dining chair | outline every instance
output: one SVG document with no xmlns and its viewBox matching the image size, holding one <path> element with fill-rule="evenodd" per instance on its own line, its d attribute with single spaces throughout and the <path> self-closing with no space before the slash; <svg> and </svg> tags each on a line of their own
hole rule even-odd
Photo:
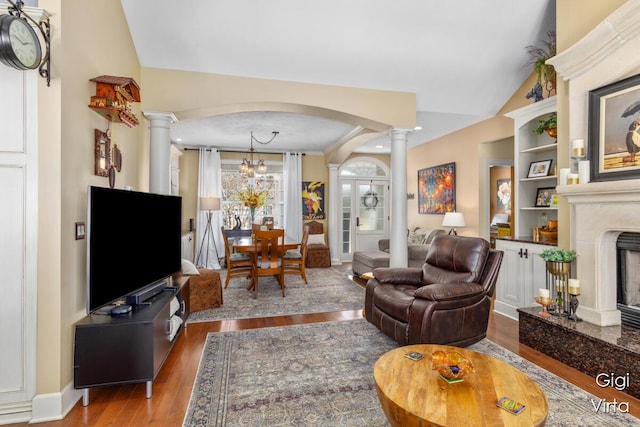
<svg viewBox="0 0 640 427">
<path fill-rule="evenodd" d="M 285 297 L 285 287 L 282 258 L 283 260 L 284 251 L 282 247 L 284 243 L 284 229 L 276 229 L 274 230 L 259 230 L 255 231 L 255 239 L 257 247 L 256 262 L 254 269 L 254 295 L 257 296 L 259 278 L 263 276 L 275 276 L 279 283 L 282 291 L 282 296 Z"/>
<path fill-rule="evenodd" d="M 252 226 L 252 232 L 255 233 L 256 231 L 263 230 L 270 230 L 274 228 L 273 225 L 274 224 L 263 224 L 253 223 Z"/>
<path fill-rule="evenodd" d="M 300 275 L 306 284 L 308 284 L 306 276 L 305 265 L 307 253 L 307 244 L 309 233 L 309 227 L 305 225 L 302 238 L 297 249 L 291 249 L 286 251 L 282 259 L 284 274 L 296 275 Z"/>
<path fill-rule="evenodd" d="M 229 243 L 229 232 L 234 230 L 225 230 L 223 226 L 221 229 L 224 241 L 225 251 L 225 261 L 227 273 L 224 287 L 227 288 L 229 284 L 230 279 L 234 277 L 240 277 L 251 278 L 252 266 L 251 258 L 245 253 L 238 253 L 232 252 Z"/>
</svg>

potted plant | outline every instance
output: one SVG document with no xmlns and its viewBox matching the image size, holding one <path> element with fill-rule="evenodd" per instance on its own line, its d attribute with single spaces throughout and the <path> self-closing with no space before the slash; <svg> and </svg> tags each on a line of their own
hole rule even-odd
<svg viewBox="0 0 640 427">
<path fill-rule="evenodd" d="M 556 82 L 556 73 L 554 68 L 551 64 L 546 64 L 546 60 L 556 55 L 556 36 L 555 31 L 549 31 L 547 34 L 547 40 L 542 41 L 542 47 L 538 46 L 530 45 L 525 48 L 532 58 L 529 64 L 533 66 L 534 71 L 537 75 L 537 83 L 546 88 L 548 93 L 550 94 L 552 90 L 555 90 Z"/>
<path fill-rule="evenodd" d="M 549 117 L 543 120 L 539 120 L 538 125 L 533 131 L 535 133 L 539 135 L 546 131 L 549 135 L 551 137 L 555 138 L 557 135 L 557 114 L 558 113 L 554 112 L 549 115 Z"/>
<path fill-rule="evenodd" d="M 570 263 L 576 259 L 577 255 L 575 251 L 556 248 L 550 248 L 542 251 L 540 256 L 547 264 L 547 269 L 552 275 L 557 276 L 568 275 Z"/>
</svg>

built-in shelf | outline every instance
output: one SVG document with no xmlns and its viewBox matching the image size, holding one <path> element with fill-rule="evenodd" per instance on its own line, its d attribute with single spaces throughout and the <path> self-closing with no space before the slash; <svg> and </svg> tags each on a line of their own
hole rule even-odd
<svg viewBox="0 0 640 427">
<path fill-rule="evenodd" d="M 555 142 L 553 143 L 539 146 L 525 149 L 521 150 L 520 153 L 529 153 L 542 152 L 551 151 L 555 152 L 557 149 L 557 143 Z"/>
<path fill-rule="evenodd" d="M 555 188 L 559 177 L 554 171 L 554 165 L 557 170 L 557 141 L 546 134 L 539 134 L 535 131 L 540 121 L 546 119 L 557 110 L 556 97 L 552 97 L 526 106 L 505 115 L 514 120 L 514 206 L 513 219 L 515 236 L 532 236 L 533 228 L 540 226 L 542 222 L 552 219 L 557 219 L 557 207 L 535 207 L 538 190 L 548 188 Z M 528 176 L 532 163 L 543 162 L 551 160 L 551 175 L 529 178 Z"/>
<path fill-rule="evenodd" d="M 530 181 L 541 181 L 554 179 L 557 180 L 557 175 L 549 175 L 547 176 L 542 177 L 526 178 L 521 178 L 520 180 L 521 182 Z"/>
</svg>

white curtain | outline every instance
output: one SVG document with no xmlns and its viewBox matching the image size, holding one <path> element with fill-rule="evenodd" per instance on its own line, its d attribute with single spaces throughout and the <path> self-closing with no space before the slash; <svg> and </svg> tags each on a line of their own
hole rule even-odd
<svg viewBox="0 0 640 427">
<path fill-rule="evenodd" d="M 301 159 L 302 155 L 297 153 L 283 153 L 283 160 L 284 198 L 284 216 L 285 242 L 299 242 L 302 237 L 302 198 L 301 194 L 302 188 L 302 164 Z"/>
<path fill-rule="evenodd" d="M 225 256 L 224 247 L 221 232 L 221 227 L 223 222 L 221 211 L 204 211 L 200 209 L 200 199 L 204 197 L 217 197 L 222 198 L 221 183 L 221 166 L 220 155 L 218 151 L 214 149 L 209 150 L 202 148 L 199 151 L 199 171 L 197 213 L 196 238 L 196 266 L 209 269 L 220 269 L 221 267 L 218 259 Z M 208 225 L 208 218 L 209 212 L 211 215 L 210 229 Z"/>
</svg>

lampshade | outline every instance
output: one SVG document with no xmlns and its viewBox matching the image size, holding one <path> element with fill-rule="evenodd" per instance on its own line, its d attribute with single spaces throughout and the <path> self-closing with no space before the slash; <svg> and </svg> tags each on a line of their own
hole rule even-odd
<svg viewBox="0 0 640 427">
<path fill-rule="evenodd" d="M 465 227 L 466 225 L 463 214 L 460 212 L 446 212 L 442 224 L 443 227 L 453 227 L 451 228 L 460 227 Z"/>
<path fill-rule="evenodd" d="M 200 198 L 200 209 L 203 210 L 220 210 L 220 198 L 216 197 L 202 197 L 204 198 Z"/>
</svg>

